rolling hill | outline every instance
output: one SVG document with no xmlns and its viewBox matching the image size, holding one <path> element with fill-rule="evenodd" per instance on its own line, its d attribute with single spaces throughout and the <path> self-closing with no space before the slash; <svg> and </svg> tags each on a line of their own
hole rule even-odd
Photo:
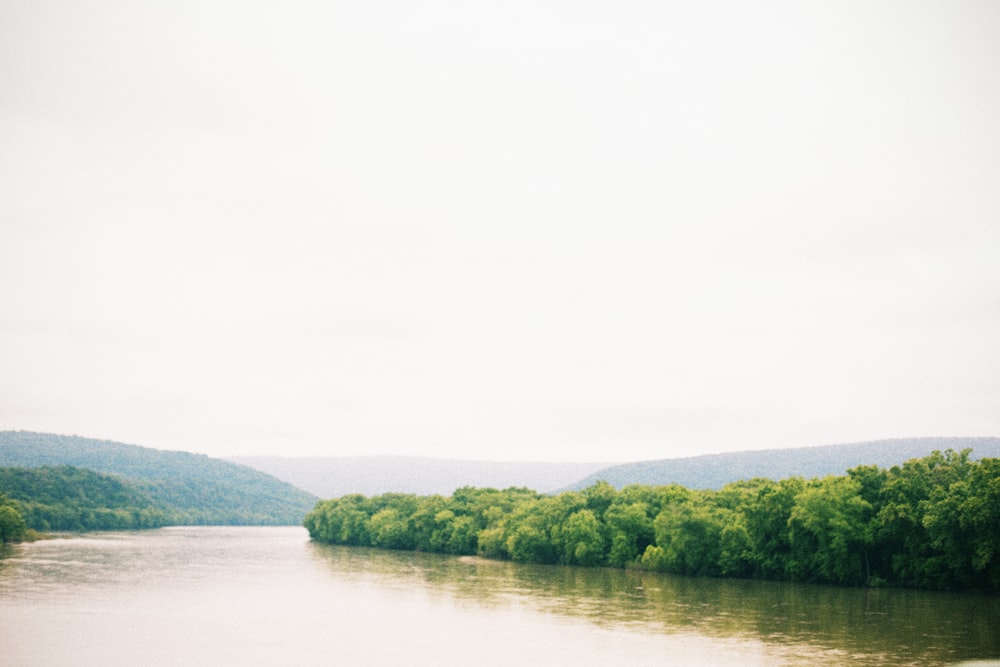
<svg viewBox="0 0 1000 667">
<path fill-rule="evenodd" d="M 11 506 L 22 516 L 27 528 L 39 531 L 123 530 L 158 527 L 173 524 L 183 519 L 164 509 L 120 478 L 86 469 L 64 466 L 43 466 L 35 468 L 0 467 L 0 502 Z"/>
<path fill-rule="evenodd" d="M 330 498 L 355 493 L 371 496 L 389 492 L 450 495 L 455 489 L 465 486 L 498 488 L 525 487 L 545 492 L 563 487 L 597 470 L 608 467 L 606 463 L 497 462 L 408 457 L 373 456 L 369 457 L 315 457 L 299 458 L 277 457 L 239 457 L 226 459 L 257 469 L 324 498 Z"/>
<path fill-rule="evenodd" d="M 167 509 L 183 523 L 241 525 L 298 525 L 318 499 L 309 493 L 257 470 L 226 461 L 188 452 L 159 450 L 110 441 L 21 431 L 2 431 L 0 435 L 0 467 L 35 468 L 45 466 L 71 466 L 117 476 L 159 506 Z"/>
<path fill-rule="evenodd" d="M 844 474 L 848 469 L 861 465 L 876 465 L 885 468 L 927 455 L 934 451 L 972 449 L 972 459 L 1000 457 L 1000 438 L 941 437 L 897 439 L 824 446 L 737 452 L 620 464 L 596 471 L 562 490 L 581 490 L 602 479 L 619 489 L 630 484 L 663 485 L 674 483 L 696 489 L 717 489 L 733 481 L 762 477 L 776 480 L 796 476 L 809 478 Z"/>
</svg>

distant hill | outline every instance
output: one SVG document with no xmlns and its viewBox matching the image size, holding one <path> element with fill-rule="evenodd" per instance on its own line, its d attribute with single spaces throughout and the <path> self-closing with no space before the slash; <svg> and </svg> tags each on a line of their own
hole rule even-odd
<svg viewBox="0 0 1000 667">
<path fill-rule="evenodd" d="M 244 525 L 299 525 L 318 499 L 309 493 L 259 471 L 227 461 L 187 452 L 159 450 L 104 440 L 20 431 L 1 431 L 0 436 L 0 467 L 34 468 L 44 466 L 71 466 L 113 475 L 121 478 L 158 506 L 169 509 L 182 523 Z"/>
<path fill-rule="evenodd" d="M 354 493 L 370 496 L 391 492 L 410 493 L 420 495 L 451 495 L 455 489 L 465 486 L 498 488 L 525 487 L 544 492 L 561 488 L 597 470 L 608 467 L 606 463 L 495 462 L 407 457 L 373 456 L 369 457 L 234 457 L 227 460 L 252 467 L 324 498 L 332 498 Z"/>
<path fill-rule="evenodd" d="M 733 481 L 762 477 L 776 480 L 796 476 L 808 478 L 844 474 L 848 469 L 861 465 L 876 465 L 885 468 L 900 464 L 910 459 L 923 457 L 935 450 L 952 449 L 956 451 L 971 447 L 973 459 L 1000 457 L 1000 438 L 970 438 L 957 437 L 897 439 L 826 446 L 748 451 L 620 464 L 597 471 L 568 486 L 563 490 L 581 490 L 602 479 L 619 489 L 630 484 L 663 485 L 674 483 L 696 489 L 717 489 Z"/>
</svg>

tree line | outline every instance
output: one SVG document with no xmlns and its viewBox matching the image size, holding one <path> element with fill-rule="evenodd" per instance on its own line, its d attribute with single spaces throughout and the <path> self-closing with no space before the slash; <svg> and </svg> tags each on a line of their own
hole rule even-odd
<svg viewBox="0 0 1000 667">
<path fill-rule="evenodd" d="M 602 481 L 578 492 L 544 495 L 525 488 L 497 489 L 462 487 L 449 497 L 389 493 L 371 497 L 355 494 L 319 502 L 304 522 L 312 539 L 326 543 L 471 555 L 529 563 L 627 567 L 692 576 L 755 578 L 853 586 L 894 586 L 932 589 L 1000 591 L 1000 458 L 971 461 L 969 449 L 957 453 L 949 449 L 887 469 L 859 465 L 843 475 L 811 479 L 793 477 L 777 481 L 761 478 L 731 483 L 718 490 L 696 490 L 677 485 L 657 486 L 631 485 L 619 490 Z"/>
<path fill-rule="evenodd" d="M 44 466 L 37 468 L 0 467 L 0 492 L 4 493 L 9 523 L 14 521 L 12 512 L 17 514 L 25 528 L 37 531 L 125 530 L 160 527 L 175 522 L 178 517 L 168 509 L 158 506 L 140 492 L 114 477 L 71 466 Z"/>
</svg>

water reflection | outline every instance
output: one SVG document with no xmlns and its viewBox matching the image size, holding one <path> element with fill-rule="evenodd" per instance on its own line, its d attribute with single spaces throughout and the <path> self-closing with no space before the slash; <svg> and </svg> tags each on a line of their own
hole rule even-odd
<svg viewBox="0 0 1000 667">
<path fill-rule="evenodd" d="M 143 664 L 147 667 L 183 665 L 323 665 L 334 664 L 434 666 L 475 662 L 479 667 L 566 664 L 584 667 L 612 665 L 935 665 L 1000 655 L 998 598 L 900 591 L 866 591 L 758 582 L 687 579 L 620 570 L 530 566 L 468 558 L 326 546 L 309 542 L 304 530 L 292 528 L 180 528 L 134 533 L 108 533 L 14 547 L 0 564 L 0 665 L 76 665 Z"/>
<path fill-rule="evenodd" d="M 403 588 L 420 586 L 440 594 L 494 606 L 524 605 L 539 611 L 581 617 L 599 626 L 625 628 L 647 633 L 695 633 L 715 638 L 757 640 L 794 651 L 813 650 L 842 656 L 847 662 L 901 665 L 949 664 L 958 661 L 1000 656 L 1000 599 L 994 596 L 898 590 L 845 589 L 773 582 L 684 578 L 634 571 L 524 565 L 474 559 L 309 544 L 312 556 L 339 575 L 361 580 L 377 577 L 382 584 Z"/>
</svg>

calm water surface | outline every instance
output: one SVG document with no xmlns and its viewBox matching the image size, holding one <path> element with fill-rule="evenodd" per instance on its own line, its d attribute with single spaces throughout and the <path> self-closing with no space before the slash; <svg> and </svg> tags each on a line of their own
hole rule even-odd
<svg viewBox="0 0 1000 667">
<path fill-rule="evenodd" d="M 759 582 L 689 579 L 614 570 L 526 566 L 475 559 L 326 546 L 312 543 L 301 528 L 173 528 L 135 533 L 107 533 L 15 546 L 0 563 L 0 665 L 61 665 L 419 665 L 727 665 L 933 665 L 1000 656 L 1000 601 L 997 597 L 904 591 L 869 591 Z"/>
</svg>

